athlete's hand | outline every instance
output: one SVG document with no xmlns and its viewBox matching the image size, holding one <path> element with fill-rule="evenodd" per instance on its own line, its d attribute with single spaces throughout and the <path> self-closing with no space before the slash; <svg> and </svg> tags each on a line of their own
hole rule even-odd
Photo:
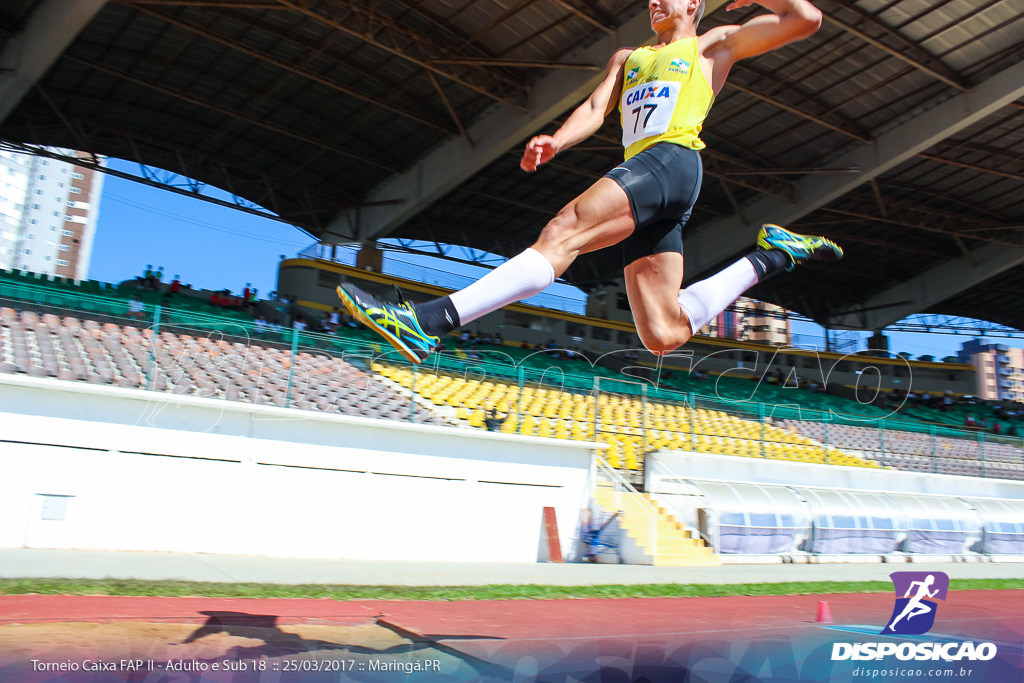
<svg viewBox="0 0 1024 683">
<path fill-rule="evenodd" d="M 551 160 L 559 152 L 559 144 L 552 136 L 544 135 L 532 137 L 526 147 L 520 164 L 522 169 L 527 172 L 534 172 L 541 165 Z"/>
<path fill-rule="evenodd" d="M 751 5 L 756 4 L 756 0 L 735 0 L 726 7 L 727 11 L 743 8 Z"/>
</svg>

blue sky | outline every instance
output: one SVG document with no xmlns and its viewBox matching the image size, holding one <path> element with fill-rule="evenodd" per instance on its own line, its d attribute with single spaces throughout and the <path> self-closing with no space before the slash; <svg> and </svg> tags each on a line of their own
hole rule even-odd
<svg viewBox="0 0 1024 683">
<path fill-rule="evenodd" d="M 98 226 L 89 273 L 90 278 L 108 282 L 119 282 L 142 274 L 148 264 L 164 267 L 165 281 L 170 281 L 177 274 L 194 288 L 229 289 L 238 294 L 249 282 L 265 295 L 276 288 L 277 266 L 280 254 L 291 257 L 315 241 L 295 227 L 108 175 L 105 179 Z M 111 168 L 138 173 L 137 165 L 110 159 Z"/>
<path fill-rule="evenodd" d="M 166 282 L 177 274 L 194 288 L 230 289 L 237 294 L 250 282 L 263 296 L 276 289 L 277 264 L 281 255 L 290 258 L 313 243 L 313 239 L 295 227 L 107 175 L 105 182 L 89 277 L 106 282 L 119 282 L 140 275 L 148 265 L 163 266 Z M 906 351 L 916 356 L 931 354 L 939 358 L 953 354 L 968 337 L 955 335 L 890 333 L 890 351 Z M 467 275 L 482 272 L 476 268 L 404 254 L 402 260 Z M 794 334 L 822 337 L 824 332 L 817 325 L 795 322 Z M 111 168 L 137 173 L 137 165 L 110 159 Z M 571 288 L 563 287 L 560 294 L 565 295 Z M 227 195 L 210 193 L 226 200 Z"/>
</svg>

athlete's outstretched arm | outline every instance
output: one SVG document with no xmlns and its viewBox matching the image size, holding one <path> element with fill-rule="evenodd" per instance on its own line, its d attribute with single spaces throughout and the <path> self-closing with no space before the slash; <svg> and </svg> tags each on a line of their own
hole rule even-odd
<svg viewBox="0 0 1024 683">
<path fill-rule="evenodd" d="M 817 31 L 820 26 L 822 18 L 821 12 L 807 0 L 735 0 L 725 8 L 730 11 L 759 3 L 773 14 L 758 16 L 741 25 L 720 26 L 710 30 L 701 38 L 710 42 L 706 50 L 716 53 L 716 82 L 720 73 L 722 82 L 730 66 L 737 61 L 764 53 L 782 46 L 790 42 L 808 37 Z"/>
<path fill-rule="evenodd" d="M 624 65 L 627 59 L 632 52 L 632 48 L 625 48 L 617 51 L 609 61 L 604 79 L 585 102 L 578 107 L 552 136 L 544 135 L 536 136 L 528 142 L 521 163 L 521 168 L 528 172 L 533 172 L 541 165 L 549 161 L 559 152 L 569 148 L 594 134 L 601 126 L 606 116 L 614 109 L 621 91 Z"/>
</svg>

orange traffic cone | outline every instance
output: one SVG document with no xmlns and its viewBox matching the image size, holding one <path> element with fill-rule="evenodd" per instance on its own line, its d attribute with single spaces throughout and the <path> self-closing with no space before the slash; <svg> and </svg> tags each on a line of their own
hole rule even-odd
<svg viewBox="0 0 1024 683">
<path fill-rule="evenodd" d="M 819 601 L 816 612 L 816 617 L 815 621 L 818 623 L 833 623 L 828 602 L 826 601 Z"/>
</svg>

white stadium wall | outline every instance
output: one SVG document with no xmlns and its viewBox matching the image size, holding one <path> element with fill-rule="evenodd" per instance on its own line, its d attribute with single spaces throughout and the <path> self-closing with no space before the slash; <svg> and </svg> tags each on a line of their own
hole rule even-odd
<svg viewBox="0 0 1024 683">
<path fill-rule="evenodd" d="M 0 547 L 25 547 L 213 553 L 312 558 L 534 562 L 542 555 L 542 508 L 555 507 L 564 559 L 576 559 L 575 535 L 591 495 L 592 444 L 333 415 L 36 378 L 3 376 L 0 385 Z"/>
</svg>

